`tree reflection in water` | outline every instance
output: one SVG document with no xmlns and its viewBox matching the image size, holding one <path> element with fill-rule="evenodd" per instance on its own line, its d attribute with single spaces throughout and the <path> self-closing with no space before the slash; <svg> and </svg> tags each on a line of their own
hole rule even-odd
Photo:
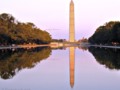
<svg viewBox="0 0 120 90">
<path fill-rule="evenodd" d="M 48 47 L 43 47 L 41 48 L 24 49 L 15 49 L 14 51 L 12 50 L 0 50 L 0 75 L 2 79 L 9 79 L 16 75 L 16 73 L 23 69 L 28 68 L 28 69 L 32 68 L 38 63 L 42 60 L 43 60 L 47 59 L 50 55 L 51 53 L 51 49 Z"/>
<path fill-rule="evenodd" d="M 42 60 L 43 60 L 47 59 L 50 55 L 52 50 L 51 49 L 50 47 L 44 47 L 42 48 L 23 49 L 18 49 L 12 50 L 8 49 L 4 50 L 0 50 L 0 75 L 2 79 L 9 79 L 15 76 L 20 70 L 28 68 L 28 69 L 32 68 L 38 63 Z M 86 51 L 87 49 L 91 54 L 92 52 L 92 54 L 98 62 L 99 63 L 106 66 L 106 67 L 110 69 L 114 69 L 119 70 L 120 68 L 120 49 L 108 49 L 104 48 L 88 47 L 90 48 L 84 47 L 78 47 L 78 48 Z"/>
<path fill-rule="evenodd" d="M 99 63 L 106 66 L 106 67 L 110 69 L 114 69 L 119 70 L 120 68 L 120 49 L 112 49 L 108 48 L 110 49 L 104 48 L 100 48 L 90 47 L 89 50 L 89 52 L 93 53 L 92 54 Z"/>
</svg>

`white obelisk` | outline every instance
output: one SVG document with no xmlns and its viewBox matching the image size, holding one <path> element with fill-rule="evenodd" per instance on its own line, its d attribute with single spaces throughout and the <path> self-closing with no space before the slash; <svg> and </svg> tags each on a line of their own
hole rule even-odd
<svg viewBox="0 0 120 90">
<path fill-rule="evenodd" d="M 69 41 L 71 42 L 75 42 L 75 32 L 74 28 L 75 30 L 74 23 L 74 4 L 73 0 L 71 0 L 70 5 L 70 10 L 69 15 L 70 13 L 69 18 Z"/>
<path fill-rule="evenodd" d="M 75 30 L 74 23 L 74 5 L 73 0 L 71 0 L 70 3 L 70 10 L 69 15 L 70 13 L 69 18 L 69 42 L 75 42 L 75 32 L 74 28 Z M 74 83 L 74 68 L 75 64 L 74 66 L 75 62 L 74 59 L 75 61 L 75 47 L 70 47 L 69 50 L 70 66 L 70 85 L 73 89 Z"/>
</svg>

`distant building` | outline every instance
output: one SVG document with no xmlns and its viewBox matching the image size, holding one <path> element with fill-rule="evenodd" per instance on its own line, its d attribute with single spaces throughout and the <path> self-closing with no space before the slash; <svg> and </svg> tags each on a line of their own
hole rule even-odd
<svg viewBox="0 0 120 90">
<path fill-rule="evenodd" d="M 57 48 L 64 47 L 64 43 L 60 42 L 51 42 L 50 45 L 51 48 Z"/>
</svg>

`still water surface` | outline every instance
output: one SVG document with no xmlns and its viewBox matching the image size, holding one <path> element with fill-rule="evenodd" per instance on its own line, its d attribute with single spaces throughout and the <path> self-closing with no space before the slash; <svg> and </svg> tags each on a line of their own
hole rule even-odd
<svg viewBox="0 0 120 90">
<path fill-rule="evenodd" d="M 97 48 L 91 47 L 87 49 L 85 48 L 74 48 L 75 50 L 74 68 L 75 69 L 70 69 L 70 59 L 69 54 L 70 48 L 62 49 L 52 49 L 48 47 L 49 48 L 41 48 L 31 49 L 27 50 L 27 49 L 7 50 L 0 50 L 0 90 L 119 90 L 120 88 L 120 50 L 114 49 Z M 73 87 L 71 87 L 70 78 L 71 70 L 74 70 L 71 72 L 75 74 L 71 76 L 72 80 Z"/>
</svg>

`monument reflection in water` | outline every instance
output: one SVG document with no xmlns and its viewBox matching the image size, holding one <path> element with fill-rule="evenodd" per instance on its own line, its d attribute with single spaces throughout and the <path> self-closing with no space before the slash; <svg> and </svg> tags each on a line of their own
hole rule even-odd
<svg viewBox="0 0 120 90">
<path fill-rule="evenodd" d="M 74 83 L 74 74 L 75 62 L 75 47 L 70 47 L 69 50 L 69 57 L 70 61 L 69 59 L 70 65 L 70 84 L 73 89 Z"/>
</svg>

